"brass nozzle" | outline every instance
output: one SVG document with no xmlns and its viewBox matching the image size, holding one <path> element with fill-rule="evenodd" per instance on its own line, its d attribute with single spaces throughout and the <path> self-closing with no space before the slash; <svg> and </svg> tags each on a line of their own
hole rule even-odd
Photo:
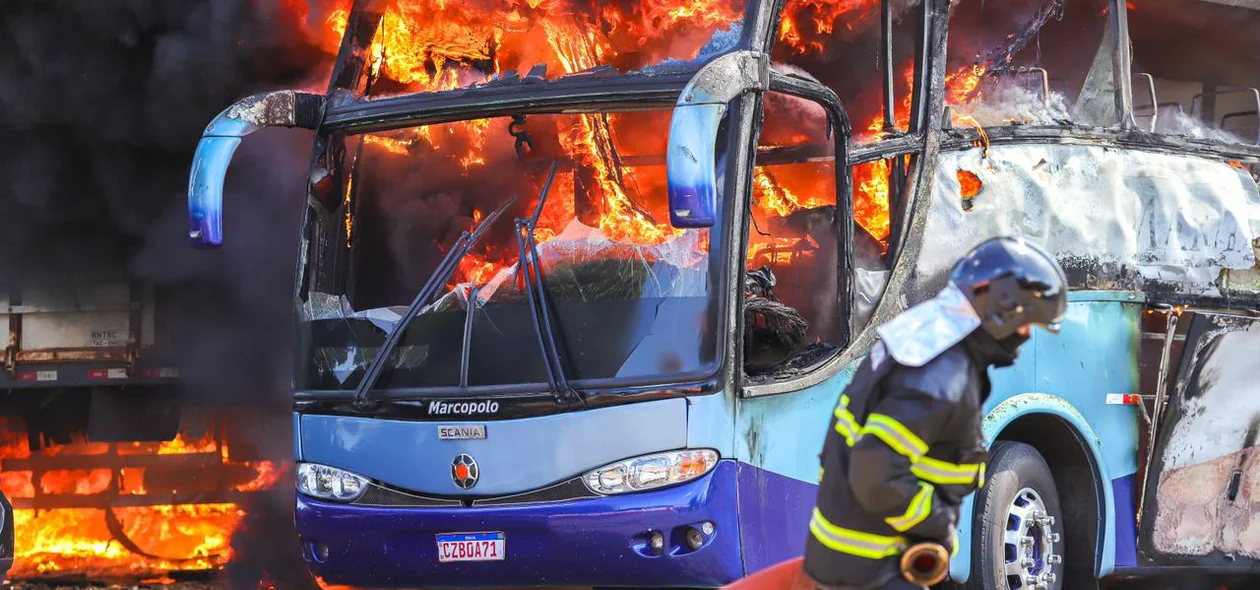
<svg viewBox="0 0 1260 590">
<path fill-rule="evenodd" d="M 945 547 L 937 543 L 923 542 L 915 545 L 906 550 L 900 561 L 900 569 L 904 579 L 913 584 L 924 586 L 931 586 L 942 582 L 948 575 L 949 554 Z"/>
</svg>

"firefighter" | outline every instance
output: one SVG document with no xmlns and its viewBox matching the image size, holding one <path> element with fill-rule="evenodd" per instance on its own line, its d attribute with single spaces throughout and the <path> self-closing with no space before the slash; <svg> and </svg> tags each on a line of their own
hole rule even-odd
<svg viewBox="0 0 1260 590">
<path fill-rule="evenodd" d="M 830 590 L 922 589 L 902 577 L 898 562 L 908 546 L 927 541 L 942 544 L 952 555 L 958 546 L 955 531 L 959 505 L 965 496 L 983 485 L 986 453 L 981 428 L 982 406 L 990 391 L 987 368 L 1013 365 L 1020 346 L 1030 338 L 1032 326 L 1040 326 L 1055 334 L 1066 307 L 1066 278 L 1052 256 L 1032 242 L 1019 238 L 994 238 L 980 244 L 957 263 L 947 285 L 937 296 L 904 312 L 878 329 L 879 338 L 842 395 L 830 421 L 822 454 L 817 502 L 809 526 L 803 569 L 817 587 Z"/>
</svg>

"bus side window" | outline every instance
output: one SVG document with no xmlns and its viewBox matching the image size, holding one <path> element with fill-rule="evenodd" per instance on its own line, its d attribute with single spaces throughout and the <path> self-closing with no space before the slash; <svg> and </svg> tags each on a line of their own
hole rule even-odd
<svg viewBox="0 0 1260 590">
<path fill-rule="evenodd" d="M 763 124 L 753 176 L 746 270 L 744 351 L 746 370 L 751 374 L 772 376 L 782 369 L 808 367 L 839 351 L 842 322 L 847 321 L 847 303 L 839 301 L 838 255 L 841 250 L 836 215 L 836 176 L 833 139 L 828 136 L 825 107 L 811 101 L 783 94 L 769 93 L 765 99 Z"/>
<path fill-rule="evenodd" d="M 1171 1 L 1144 2 L 1128 11 L 1129 31 L 1132 49 L 1132 89 L 1133 115 L 1138 128 L 1159 133 L 1203 138 L 1235 144 L 1260 144 L 1260 77 L 1256 65 L 1256 31 L 1260 24 L 1260 12 L 1254 4 L 1230 6 L 1225 4 L 1199 3 L 1191 11 Z"/>
<path fill-rule="evenodd" d="M 1098 127 L 1114 127 L 1120 123 L 1115 101 L 1114 64 L 1115 43 L 1109 0 L 1071 0 L 1052 10 L 1044 0 L 1009 0 L 1002 2 L 963 2 L 951 12 L 947 49 L 946 96 L 956 126 L 1058 125 L 1063 121 Z"/>
</svg>

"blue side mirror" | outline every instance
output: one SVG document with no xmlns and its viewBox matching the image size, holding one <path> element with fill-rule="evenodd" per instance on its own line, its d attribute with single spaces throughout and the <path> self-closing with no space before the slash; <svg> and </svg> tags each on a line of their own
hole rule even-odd
<svg viewBox="0 0 1260 590">
<path fill-rule="evenodd" d="M 716 223 L 718 195 L 716 160 L 716 145 L 719 127 L 729 102 L 744 92 L 767 89 L 769 76 L 769 56 L 749 51 L 737 51 L 722 55 L 702 67 L 685 87 L 679 97 L 672 115 L 666 158 L 669 209 L 671 225 L 680 228 L 712 227 Z"/>
<path fill-rule="evenodd" d="M 323 116 L 324 96 L 286 90 L 253 95 L 238 101 L 221 112 L 205 129 L 196 149 L 190 171 L 188 193 L 189 237 L 192 245 L 199 248 L 218 248 L 222 243 L 223 187 L 227 171 L 234 153 L 244 137 L 261 128 L 274 126 L 316 128 Z"/>
</svg>

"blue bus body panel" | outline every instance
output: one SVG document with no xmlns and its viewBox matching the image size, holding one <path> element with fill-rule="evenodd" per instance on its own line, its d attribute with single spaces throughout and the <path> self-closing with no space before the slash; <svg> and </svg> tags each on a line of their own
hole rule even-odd
<svg viewBox="0 0 1260 590">
<path fill-rule="evenodd" d="M 574 501 L 510 506 L 442 508 L 361 507 L 317 501 L 298 495 L 295 519 L 304 555 L 313 573 L 330 583 L 379 588 L 560 585 L 718 586 L 743 576 L 736 505 L 736 464 L 728 459 L 699 480 L 662 490 Z M 440 563 L 437 556 L 437 538 L 442 533 L 504 532 L 506 559 L 499 561 Z M 701 526 L 705 521 L 714 523 L 713 535 L 694 553 L 684 549 L 683 526 Z M 648 530 L 664 531 L 666 543 L 663 555 L 648 555 L 641 540 Z M 326 559 L 312 548 L 317 542 L 327 547 Z"/>
<path fill-rule="evenodd" d="M 993 392 L 985 407 L 984 435 L 989 443 L 999 438 L 1003 430 L 1019 417 L 1034 414 L 1051 414 L 1067 422 L 1087 444 L 1101 489 L 1100 513 L 1102 532 L 1095 570 L 1099 578 L 1111 573 L 1117 563 L 1135 559 L 1137 554 L 1117 555 L 1117 547 L 1134 548 L 1136 543 L 1135 511 L 1117 512 L 1116 490 L 1137 471 L 1137 420 L 1134 406 L 1106 405 L 1106 393 L 1138 393 L 1139 318 L 1141 306 L 1137 295 L 1114 292 L 1073 292 L 1060 335 L 1053 335 L 1037 330 L 1012 369 L 991 371 Z M 959 552 L 951 562 L 951 577 L 962 582 L 970 577 L 971 543 L 960 543 Z M 967 497 L 960 510 L 959 539 L 970 539 L 974 496 Z"/>
<path fill-rule="evenodd" d="M 745 540 L 744 555 L 747 572 L 754 572 L 779 562 L 803 554 L 808 522 L 816 497 L 819 458 L 830 417 L 841 391 L 853 377 L 857 362 L 815 386 L 791 393 L 741 400 L 737 424 L 736 457 L 741 461 L 740 502 L 742 536 Z M 758 542 L 759 537 L 776 540 Z"/>
<path fill-rule="evenodd" d="M 717 450 L 722 458 L 733 458 L 735 411 L 733 396 L 728 390 L 716 394 L 688 398 L 687 448 L 711 448 Z"/>
<path fill-rule="evenodd" d="M 421 422 L 337 416 L 302 415 L 300 426 L 302 460 L 342 468 L 384 483 L 419 493 L 450 495 L 505 495 L 538 489 L 612 462 L 639 455 L 685 447 L 687 443 L 687 400 L 676 398 L 525 419 L 469 422 Z M 451 461 L 464 452 L 472 456 L 480 468 L 480 481 L 467 491 L 456 486 L 451 476 Z M 439 440 L 437 432 L 439 424 L 484 424 L 487 438 L 475 440 Z"/>
<path fill-rule="evenodd" d="M 818 487 L 813 481 L 803 481 L 740 462 L 738 475 L 741 534 L 746 571 L 752 573 L 802 554 L 808 530 L 809 512 L 815 504 Z"/>
</svg>

